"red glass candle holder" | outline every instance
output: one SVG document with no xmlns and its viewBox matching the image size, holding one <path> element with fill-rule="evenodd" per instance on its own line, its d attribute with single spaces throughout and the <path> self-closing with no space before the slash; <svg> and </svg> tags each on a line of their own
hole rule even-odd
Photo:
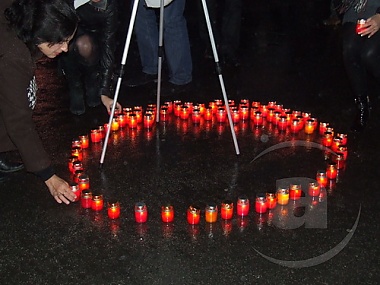
<svg viewBox="0 0 380 285">
<path fill-rule="evenodd" d="M 180 102 L 176 103 L 175 102 L 174 109 L 174 114 L 176 117 L 180 117 L 181 112 L 182 108 L 182 103 Z"/>
<path fill-rule="evenodd" d="M 198 109 L 193 109 L 192 114 L 192 121 L 194 124 L 198 124 L 200 123 L 201 115 L 200 110 Z"/>
<path fill-rule="evenodd" d="M 337 178 L 337 172 L 336 163 L 331 161 L 327 164 L 326 173 L 327 178 L 332 180 Z"/>
<path fill-rule="evenodd" d="M 109 218 L 112 219 L 118 219 L 120 216 L 120 211 L 121 211 L 120 207 L 120 203 L 116 201 L 112 201 L 107 203 L 107 213 Z"/>
<path fill-rule="evenodd" d="M 78 138 L 76 138 L 72 140 L 72 142 L 71 147 L 74 148 L 82 148 L 81 140 Z"/>
<path fill-rule="evenodd" d="M 227 220 L 231 219 L 233 215 L 233 210 L 234 206 L 232 202 L 228 200 L 224 201 L 223 201 L 221 205 L 221 218 Z"/>
<path fill-rule="evenodd" d="M 187 120 L 189 118 L 190 112 L 188 106 L 184 106 L 186 105 L 182 106 L 180 113 L 180 118 L 183 120 Z"/>
<path fill-rule="evenodd" d="M 342 153 L 344 157 L 344 160 L 347 160 L 348 154 L 348 150 L 347 146 L 343 145 L 340 145 L 337 150 L 337 152 Z"/>
<path fill-rule="evenodd" d="M 120 114 L 117 116 L 117 120 L 119 124 L 119 127 L 122 128 L 126 127 L 128 122 L 127 117 L 125 114 Z"/>
<path fill-rule="evenodd" d="M 336 164 L 336 168 L 339 170 L 344 168 L 345 166 L 345 162 L 343 153 L 337 152 L 332 158 L 333 160 Z"/>
<path fill-rule="evenodd" d="M 310 182 L 309 185 L 308 192 L 309 196 L 314 197 L 319 196 L 320 192 L 320 187 L 321 187 L 318 182 Z"/>
<path fill-rule="evenodd" d="M 226 110 L 223 108 L 218 108 L 216 115 L 217 122 L 220 123 L 224 123 L 226 120 Z"/>
<path fill-rule="evenodd" d="M 79 146 L 75 147 L 72 147 L 71 151 L 71 155 L 74 156 L 76 156 L 80 162 L 81 161 L 83 160 L 83 155 L 82 148 Z"/>
<path fill-rule="evenodd" d="M 217 205 L 213 203 L 211 203 L 207 205 L 205 209 L 205 218 L 206 222 L 211 223 L 213 223 L 217 221 L 218 211 Z"/>
<path fill-rule="evenodd" d="M 262 112 L 258 111 L 257 110 L 254 114 L 253 118 L 252 119 L 255 126 L 262 126 L 263 124 L 263 116 Z"/>
<path fill-rule="evenodd" d="M 135 221 L 138 223 L 145 223 L 147 220 L 148 216 L 148 212 L 146 204 L 142 202 L 139 202 L 135 204 Z"/>
<path fill-rule="evenodd" d="M 79 188 L 78 184 L 74 182 L 73 182 L 69 184 L 71 191 L 75 194 L 75 198 L 74 202 L 79 201 L 81 197 L 81 190 Z"/>
<path fill-rule="evenodd" d="M 205 108 L 204 119 L 207 121 L 211 121 L 213 117 L 213 112 L 212 108 Z"/>
<path fill-rule="evenodd" d="M 302 194 L 301 185 L 299 184 L 292 184 L 290 185 L 289 194 L 289 198 L 293 200 L 299 200 L 301 198 Z"/>
<path fill-rule="evenodd" d="M 81 204 L 82 208 L 88 209 L 92 207 L 92 192 L 89 190 L 85 190 L 81 191 Z"/>
<path fill-rule="evenodd" d="M 325 131 L 326 133 L 327 128 L 329 125 L 329 124 L 324 122 L 320 122 L 319 125 L 319 133 L 320 135 L 324 135 Z"/>
<path fill-rule="evenodd" d="M 169 114 L 170 114 L 167 107 L 162 107 L 160 111 L 160 121 L 165 122 L 167 122 L 169 118 Z"/>
<path fill-rule="evenodd" d="M 292 119 L 290 127 L 291 132 L 294 133 L 298 133 L 301 128 L 301 123 L 299 119 L 297 118 L 293 119 Z"/>
<path fill-rule="evenodd" d="M 75 160 L 72 164 L 72 172 L 74 175 L 76 171 L 79 170 L 84 170 L 82 162 L 78 160 Z"/>
<path fill-rule="evenodd" d="M 90 189 L 90 183 L 89 176 L 86 174 L 82 172 L 78 177 L 78 185 L 81 191 L 83 190 Z"/>
<path fill-rule="evenodd" d="M 174 218 L 174 209 L 172 205 L 164 205 L 166 206 L 162 206 L 161 213 L 161 217 L 163 222 L 168 223 L 173 222 Z"/>
<path fill-rule="evenodd" d="M 87 149 L 89 146 L 89 139 L 88 135 L 81 135 L 80 137 L 79 135 L 80 142 L 81 140 L 81 145 L 82 149 Z"/>
<path fill-rule="evenodd" d="M 238 109 L 236 108 L 234 108 L 231 113 L 232 113 L 232 121 L 234 124 L 238 124 L 240 121 L 240 114 Z"/>
<path fill-rule="evenodd" d="M 331 149 L 335 152 L 337 151 L 340 145 L 342 145 L 342 138 L 338 137 L 334 137 L 332 142 Z"/>
<path fill-rule="evenodd" d="M 130 114 L 129 115 L 128 122 L 129 128 L 134 129 L 136 128 L 138 123 L 136 114 L 134 113 Z"/>
<path fill-rule="evenodd" d="M 359 34 L 363 31 L 366 27 L 365 28 L 366 20 L 364 19 L 359 19 L 358 21 L 357 19 L 356 29 L 356 33 Z"/>
<path fill-rule="evenodd" d="M 347 134 L 339 133 L 337 133 L 336 136 L 337 137 L 341 138 L 341 144 L 343 145 L 347 145 L 347 138 L 348 138 Z"/>
<path fill-rule="evenodd" d="M 266 195 L 267 205 L 269 210 L 274 209 L 277 205 L 277 200 L 276 193 L 274 192 L 267 192 Z"/>
<path fill-rule="evenodd" d="M 239 111 L 240 113 L 240 119 L 243 121 L 245 121 L 249 119 L 249 109 L 248 105 L 240 105 Z"/>
<path fill-rule="evenodd" d="M 68 168 L 71 173 L 74 173 L 73 168 L 73 163 L 78 160 L 77 156 L 70 156 L 68 159 Z"/>
<path fill-rule="evenodd" d="M 237 200 L 237 215 L 243 217 L 243 216 L 247 216 L 249 213 L 250 208 L 250 204 L 249 199 L 245 196 L 239 196 Z"/>
<path fill-rule="evenodd" d="M 286 187 L 279 187 L 277 190 L 276 194 L 277 198 L 277 203 L 280 205 L 287 205 L 289 201 L 289 189 Z"/>
<path fill-rule="evenodd" d="M 98 132 L 100 135 L 100 136 L 101 141 L 104 137 L 105 139 L 106 132 L 108 128 L 108 124 L 104 124 L 104 125 L 98 127 Z"/>
<path fill-rule="evenodd" d="M 331 147 L 333 140 L 333 134 L 330 132 L 326 131 L 323 136 L 322 141 L 322 145 L 326 147 Z"/>
<path fill-rule="evenodd" d="M 153 127 L 154 119 L 153 121 L 153 116 L 150 114 L 144 114 L 144 126 L 146 129 L 150 129 Z"/>
<path fill-rule="evenodd" d="M 266 213 L 267 209 L 268 209 L 266 197 L 264 193 L 259 193 L 256 195 L 255 206 L 255 211 L 258 213 L 263 214 L 261 213 Z"/>
<path fill-rule="evenodd" d="M 199 224 L 200 220 L 200 209 L 198 207 L 194 206 L 189 206 L 189 208 L 187 210 L 187 222 L 192 225 L 194 225 Z"/>
<path fill-rule="evenodd" d="M 323 170 L 319 170 L 318 172 L 317 170 L 316 179 L 317 181 L 321 187 L 326 187 L 328 180 L 326 174 L 327 173 Z"/>
<path fill-rule="evenodd" d="M 277 121 L 277 126 L 280 131 L 285 131 L 287 128 L 288 124 L 287 117 L 285 116 L 280 116 L 278 123 Z"/>
<path fill-rule="evenodd" d="M 92 201 L 91 206 L 92 210 L 97 211 L 101 211 L 103 209 L 104 205 L 103 195 L 101 194 L 93 194 L 92 197 Z"/>
</svg>

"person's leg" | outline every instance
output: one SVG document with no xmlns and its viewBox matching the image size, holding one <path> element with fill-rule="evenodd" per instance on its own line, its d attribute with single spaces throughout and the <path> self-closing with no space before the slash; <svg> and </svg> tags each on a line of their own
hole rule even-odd
<svg viewBox="0 0 380 285">
<path fill-rule="evenodd" d="M 17 160 L 14 160 L 14 155 L 13 154 L 15 150 L 17 150 L 16 146 L 13 143 L 9 137 L 7 133 L 7 131 L 3 121 L 1 118 L 1 112 L 0 115 L 0 182 L 4 180 L 7 176 L 1 173 L 8 173 L 18 171 L 24 168 L 24 164 Z"/>
<path fill-rule="evenodd" d="M 188 34 L 186 21 L 184 15 L 183 16 L 186 0 L 175 0 L 164 8 L 164 45 L 166 57 L 169 69 L 169 82 L 178 85 L 184 85 L 192 81 L 192 62 L 189 39 Z"/>
<path fill-rule="evenodd" d="M 355 99 L 356 111 L 355 119 L 351 128 L 355 131 L 362 131 L 365 127 L 369 117 L 370 105 L 369 107 L 368 88 L 368 78 L 366 67 L 363 60 L 362 54 L 363 48 L 367 39 L 361 37 L 356 34 L 356 23 L 345 23 L 343 26 L 343 57 L 345 68 L 353 90 Z"/>
<path fill-rule="evenodd" d="M 225 4 L 223 12 L 223 17 L 221 30 L 222 34 L 221 53 L 232 60 L 234 60 L 237 54 L 240 43 L 241 20 L 242 12 L 243 5 L 242 0 L 225 0 Z"/>
</svg>

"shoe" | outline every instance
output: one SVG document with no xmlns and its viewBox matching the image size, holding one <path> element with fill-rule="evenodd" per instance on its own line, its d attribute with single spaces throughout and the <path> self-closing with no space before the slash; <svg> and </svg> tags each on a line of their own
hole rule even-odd
<svg viewBox="0 0 380 285">
<path fill-rule="evenodd" d="M 9 158 L 9 152 L 4 152 L 0 153 L 0 173 L 9 173 L 18 171 L 24 168 L 24 164 L 20 162 L 14 161 L 10 159 Z"/>
<path fill-rule="evenodd" d="M 354 121 L 350 129 L 356 132 L 362 132 L 365 128 L 367 124 L 370 114 L 370 104 L 368 96 L 359 96 L 359 97 L 355 99 L 356 107 L 356 113 Z"/>
<path fill-rule="evenodd" d="M 9 179 L 8 175 L 7 175 L 4 173 L 0 172 L 0 183 L 7 181 Z"/>
<path fill-rule="evenodd" d="M 165 98 L 166 97 L 172 97 L 178 95 L 180 95 L 189 91 L 191 83 L 189 83 L 182 85 L 177 85 L 169 82 L 165 82 L 167 83 L 163 84 L 162 83 L 160 96 Z M 154 91 L 155 95 L 157 95 L 157 90 Z"/>
<path fill-rule="evenodd" d="M 126 79 L 125 85 L 129 87 L 136 87 L 145 85 L 151 83 L 158 83 L 156 82 L 158 81 L 157 74 L 146 74 L 148 73 L 141 72 L 141 73 L 127 80 Z"/>
</svg>

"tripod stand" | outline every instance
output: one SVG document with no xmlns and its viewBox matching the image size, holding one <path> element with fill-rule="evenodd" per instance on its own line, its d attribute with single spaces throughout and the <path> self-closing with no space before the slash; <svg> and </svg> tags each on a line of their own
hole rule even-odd
<svg viewBox="0 0 380 285">
<path fill-rule="evenodd" d="M 206 0 L 201 0 L 211 43 L 218 76 L 227 114 L 235 149 L 237 155 L 241 154 L 240 153 L 233 124 L 232 118 L 224 83 L 215 42 L 210 21 Z M 116 86 L 113 105 L 111 111 L 108 124 L 111 126 L 117 103 L 118 96 L 120 91 L 121 83 L 125 70 L 125 65 L 129 49 L 133 29 L 136 17 L 138 4 L 140 0 L 135 0 L 133 6 L 130 21 L 123 53 L 119 75 Z M 164 0 L 159 0 L 160 2 L 159 9 L 160 7 L 159 32 L 158 70 L 157 92 L 156 117 L 157 124 L 159 121 L 160 100 L 161 90 L 162 64 L 163 50 L 163 38 L 164 4 Z M 106 134 L 100 160 L 100 167 L 104 166 L 103 165 L 107 147 L 111 128 L 108 128 Z M 151 4 L 150 8 L 158 8 L 158 6 Z M 147 4 L 155 2 L 151 0 L 146 2 Z"/>
</svg>

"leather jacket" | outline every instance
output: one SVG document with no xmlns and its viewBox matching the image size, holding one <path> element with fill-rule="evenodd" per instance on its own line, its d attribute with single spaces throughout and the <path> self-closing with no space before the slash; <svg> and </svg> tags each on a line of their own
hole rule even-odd
<svg viewBox="0 0 380 285">
<path fill-rule="evenodd" d="M 100 73 L 101 77 L 99 94 L 110 96 L 110 89 L 111 79 L 113 72 L 114 57 L 116 41 L 115 40 L 116 32 L 118 28 L 118 15 L 117 11 L 118 5 L 117 0 L 101 0 L 95 3 L 91 1 L 77 8 L 77 13 L 80 20 L 78 27 L 78 33 L 84 34 L 87 33 L 94 33 L 99 44 L 100 56 Z"/>
</svg>

